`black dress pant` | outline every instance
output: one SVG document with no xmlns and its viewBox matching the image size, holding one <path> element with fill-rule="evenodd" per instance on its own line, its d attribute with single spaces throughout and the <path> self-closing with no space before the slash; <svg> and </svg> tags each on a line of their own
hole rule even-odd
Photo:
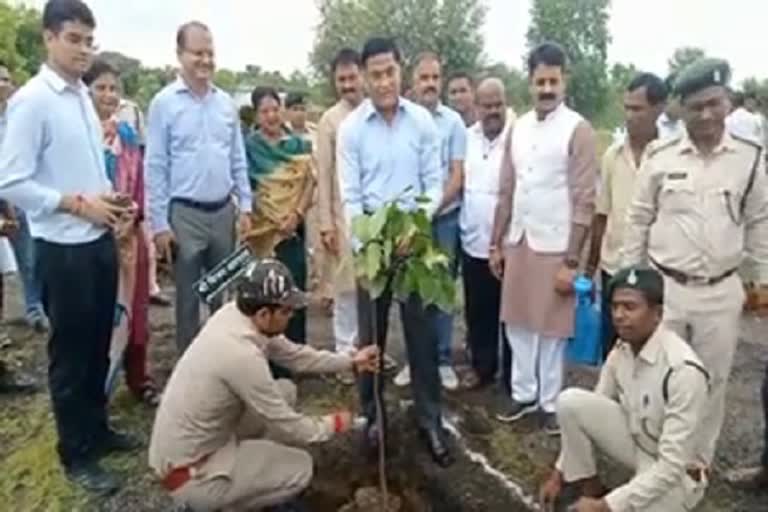
<svg viewBox="0 0 768 512">
<path fill-rule="evenodd" d="M 502 357 L 502 385 L 504 389 L 510 389 L 511 359 L 511 350 L 508 343 L 503 342 L 503 332 L 500 321 L 501 282 L 491 273 L 488 260 L 473 257 L 462 251 L 462 271 L 467 332 L 467 339 L 472 367 L 482 381 L 488 382 L 494 379 L 499 367 L 499 358 L 500 352 Z"/>
<path fill-rule="evenodd" d="M 416 417 L 420 427 L 426 429 L 441 428 L 441 390 L 438 369 L 438 344 L 434 321 L 438 311 L 434 306 L 424 307 L 418 296 L 412 295 L 407 301 L 400 303 L 400 310 L 408 362 L 410 366 L 411 389 L 415 404 Z M 393 297 L 391 290 L 387 290 L 382 296 L 372 301 L 366 289 L 358 287 L 358 321 L 360 345 L 365 346 L 375 342 L 380 347 L 382 355 L 386 352 L 389 312 Z M 376 419 L 376 405 L 374 393 L 374 378 L 379 379 L 379 388 L 383 398 L 384 391 L 383 362 L 382 356 L 382 371 L 375 377 L 370 374 L 363 374 L 359 380 L 359 389 L 362 409 L 370 423 Z"/>
<path fill-rule="evenodd" d="M 50 336 L 48 344 L 49 369 L 48 376 L 54 415 L 59 439 L 57 447 L 62 463 L 67 466 L 85 461 L 97 447 L 107 430 L 105 381 L 109 365 L 109 351 L 115 313 L 118 275 L 118 265 L 116 247 L 112 234 L 105 234 L 97 240 L 81 244 L 60 244 L 36 240 L 36 257 L 43 288 L 43 305 L 50 322 Z"/>
</svg>

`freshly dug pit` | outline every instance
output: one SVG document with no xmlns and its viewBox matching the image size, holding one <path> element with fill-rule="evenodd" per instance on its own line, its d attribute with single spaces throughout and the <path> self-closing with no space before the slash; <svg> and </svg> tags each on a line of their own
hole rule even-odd
<svg viewBox="0 0 768 512">
<path fill-rule="evenodd" d="M 456 461 L 450 468 L 443 469 L 434 464 L 419 436 L 413 419 L 398 406 L 389 404 L 390 427 L 388 441 L 387 476 L 390 505 L 386 512 L 525 512 L 529 510 L 505 485 L 475 462 L 452 440 Z M 362 452 L 359 432 L 313 449 L 315 472 L 313 483 L 304 498 L 310 510 L 320 512 L 385 512 L 381 505 L 377 460 L 367 460 Z"/>
</svg>

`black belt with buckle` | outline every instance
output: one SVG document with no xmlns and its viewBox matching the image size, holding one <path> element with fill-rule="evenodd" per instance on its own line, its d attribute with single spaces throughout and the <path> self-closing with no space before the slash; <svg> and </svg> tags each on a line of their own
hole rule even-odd
<svg viewBox="0 0 768 512">
<path fill-rule="evenodd" d="M 185 198 L 174 198 L 170 201 L 173 203 L 177 203 L 184 206 L 195 209 L 207 212 L 215 212 L 220 210 L 229 204 L 232 199 L 228 196 L 221 201 L 207 202 L 197 201 Z"/>
<path fill-rule="evenodd" d="M 678 283 L 684 286 L 688 285 L 711 286 L 721 282 L 735 273 L 737 272 L 737 268 L 731 269 L 717 276 L 712 277 L 692 276 L 680 271 L 664 266 L 651 258 L 651 262 L 660 272 L 669 277 Z"/>
</svg>

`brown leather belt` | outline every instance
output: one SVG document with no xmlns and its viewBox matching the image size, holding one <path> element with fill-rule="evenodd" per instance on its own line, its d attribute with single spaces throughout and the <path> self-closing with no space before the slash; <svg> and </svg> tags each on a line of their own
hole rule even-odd
<svg viewBox="0 0 768 512">
<path fill-rule="evenodd" d="M 209 459 L 210 455 L 206 455 L 194 463 L 184 466 L 173 468 L 161 479 L 161 486 L 169 492 L 173 492 L 180 488 L 193 478 L 197 470 L 201 466 Z"/>
<path fill-rule="evenodd" d="M 721 282 L 735 273 L 739 269 L 735 268 L 731 269 L 717 276 L 713 277 L 692 276 L 680 271 L 664 266 L 651 258 L 650 260 L 655 267 L 663 274 L 684 286 L 690 285 L 707 286 L 712 286 Z"/>
</svg>

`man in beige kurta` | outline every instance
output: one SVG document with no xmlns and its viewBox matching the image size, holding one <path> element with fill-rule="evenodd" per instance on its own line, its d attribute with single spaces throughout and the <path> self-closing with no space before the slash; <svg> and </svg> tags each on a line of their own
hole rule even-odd
<svg viewBox="0 0 768 512">
<path fill-rule="evenodd" d="M 331 65 L 339 101 L 322 116 L 318 125 L 315 158 L 318 176 L 318 199 L 316 209 L 321 237 L 321 244 L 318 248 L 317 260 L 319 265 L 319 292 L 321 297 L 333 303 L 333 328 L 337 352 L 343 353 L 352 350 L 357 338 L 356 291 L 352 256 L 348 241 L 345 218 L 341 204 L 339 179 L 336 163 L 336 141 L 338 129 L 342 121 L 359 105 L 363 98 L 362 81 L 358 52 L 349 49 L 340 51 Z"/>
<path fill-rule="evenodd" d="M 378 369 L 378 350 L 373 346 L 353 354 L 336 354 L 293 343 L 282 335 L 294 309 L 306 305 L 306 297 L 297 289 L 287 268 L 276 260 L 264 259 L 249 267 L 236 292 L 237 299 L 214 314 L 179 361 L 168 383 L 156 416 L 149 451 L 149 463 L 175 501 L 199 511 L 220 510 L 250 510 L 286 502 L 308 486 L 312 475 L 312 459 L 307 451 L 292 446 L 322 442 L 348 430 L 353 422 L 348 411 L 320 417 L 309 417 L 295 411 L 296 386 L 288 380 L 273 380 L 269 366 L 271 360 L 295 372 L 324 373 L 358 370 L 367 371 Z"/>
<path fill-rule="evenodd" d="M 506 141 L 501 171 L 499 200 L 495 215 L 490 251 L 490 264 L 497 277 L 503 279 L 501 317 L 513 354 L 511 385 L 513 395 L 497 416 L 500 421 L 513 422 L 541 408 L 544 429 L 556 435 L 555 401 L 562 388 L 565 340 L 573 334 L 574 300 L 572 284 L 594 210 L 595 190 L 598 174 L 594 132 L 588 122 L 565 105 L 565 54 L 559 46 L 546 42 L 535 49 L 529 57 L 529 77 L 536 108 L 517 120 Z"/>
</svg>

